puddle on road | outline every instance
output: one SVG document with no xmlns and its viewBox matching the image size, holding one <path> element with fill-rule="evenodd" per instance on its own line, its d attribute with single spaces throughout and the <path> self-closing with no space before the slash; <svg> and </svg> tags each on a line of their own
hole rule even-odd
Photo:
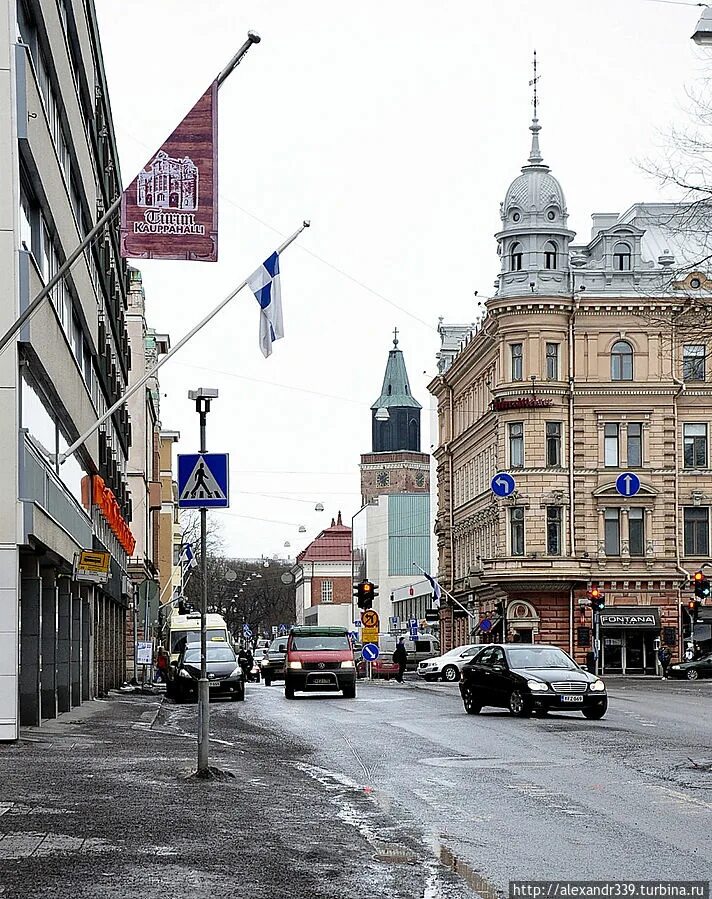
<svg viewBox="0 0 712 899">
<path fill-rule="evenodd" d="M 420 759 L 422 764 L 434 767 L 445 768 L 479 768 L 488 769 L 516 767 L 521 768 L 540 768 L 573 766 L 578 764 L 578 760 L 573 758 L 569 759 L 543 760 L 524 760 L 503 759 L 499 757 L 450 756 Z"/>
</svg>

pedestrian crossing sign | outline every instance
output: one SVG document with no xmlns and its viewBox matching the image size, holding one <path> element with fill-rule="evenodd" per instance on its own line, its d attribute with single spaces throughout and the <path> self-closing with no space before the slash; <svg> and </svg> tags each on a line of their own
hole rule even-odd
<svg viewBox="0 0 712 899">
<path fill-rule="evenodd" d="M 178 504 L 180 508 L 225 508 L 229 506 L 229 454 L 205 453 L 203 454 L 182 454 L 178 456 Z"/>
</svg>

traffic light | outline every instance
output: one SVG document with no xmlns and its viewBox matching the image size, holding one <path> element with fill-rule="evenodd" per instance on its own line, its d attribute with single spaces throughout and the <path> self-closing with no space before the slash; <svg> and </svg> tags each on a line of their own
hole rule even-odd
<svg viewBox="0 0 712 899">
<path fill-rule="evenodd" d="M 693 626 L 696 624 L 700 602 L 698 599 L 690 599 L 687 603 L 687 608 L 690 619 Z"/>
<path fill-rule="evenodd" d="M 497 601 L 495 604 L 495 614 L 500 617 L 504 618 L 504 603 L 501 601 Z"/>
<path fill-rule="evenodd" d="M 378 591 L 375 585 L 368 580 L 363 580 L 354 587 L 354 591 L 357 598 L 358 607 L 364 610 L 372 608 L 374 598 L 378 596 Z"/>
<path fill-rule="evenodd" d="M 587 592 L 588 597 L 591 603 L 592 612 L 601 612 L 605 607 L 605 597 L 601 590 L 597 587 L 590 587 Z"/>
<path fill-rule="evenodd" d="M 700 570 L 694 573 L 692 580 L 694 588 L 694 595 L 701 600 L 703 600 L 709 597 L 712 591 L 712 586 L 706 575 Z"/>
</svg>

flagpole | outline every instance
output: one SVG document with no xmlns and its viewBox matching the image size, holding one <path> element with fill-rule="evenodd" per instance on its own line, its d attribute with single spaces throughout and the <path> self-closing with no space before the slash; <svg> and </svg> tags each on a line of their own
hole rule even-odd
<svg viewBox="0 0 712 899">
<path fill-rule="evenodd" d="M 163 356 L 157 361 L 155 365 L 134 384 L 65 451 L 58 456 L 58 464 L 61 465 L 118 409 L 149 380 L 154 377 L 160 368 L 207 324 L 248 284 L 249 277 L 243 281 L 215 307 L 176 344 Z M 310 224 L 306 219 L 299 228 L 278 248 L 277 253 L 281 254 Z"/>
<path fill-rule="evenodd" d="M 448 597 L 451 601 L 457 605 L 477 624 L 477 617 L 468 609 L 438 582 L 441 592 Z M 425 575 L 426 573 L 424 569 L 413 561 L 413 566 L 417 568 Z"/>
<path fill-rule="evenodd" d="M 121 193 L 91 229 L 50 280 L 15 321 L 0 339 L 0 354 L 12 339 L 32 316 L 44 300 L 69 271 L 77 260 L 89 246 L 104 226 L 119 208 L 121 204 L 123 193 Z M 247 40 L 217 77 L 218 89 L 240 63 L 252 45 L 260 42 L 262 38 L 255 32 L 249 31 Z"/>
</svg>

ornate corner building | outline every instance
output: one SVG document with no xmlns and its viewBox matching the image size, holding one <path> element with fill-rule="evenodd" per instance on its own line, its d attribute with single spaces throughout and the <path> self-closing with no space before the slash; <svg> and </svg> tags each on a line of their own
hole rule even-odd
<svg viewBox="0 0 712 899">
<path fill-rule="evenodd" d="M 594 214 L 590 242 L 574 245 L 563 190 L 543 160 L 539 146 L 539 123 L 534 117 L 529 160 L 506 192 L 497 240 L 501 269 L 484 318 L 476 325 L 440 324 L 439 374 L 428 387 L 438 402 L 439 444 L 437 450 L 439 579 L 458 599 L 494 624 L 488 638 L 556 643 L 584 663 L 594 644 L 591 611 L 584 605 L 588 587 L 597 585 L 607 601 L 600 622 L 600 657 L 604 672 L 653 673 L 659 640 L 679 655 L 692 627 L 683 604 L 686 576 L 709 559 L 712 488 L 709 436 L 712 402 L 706 335 L 699 312 L 709 301 L 710 284 L 698 261 L 709 255 L 696 245 L 695 211 L 682 204 L 637 204 L 622 214 Z M 440 628 L 444 648 L 472 640 L 466 614 L 444 603 Z M 514 493 L 499 499 L 490 487 L 493 476 L 506 471 L 515 479 Z M 704 607 L 696 639 L 709 638 Z"/>
</svg>

